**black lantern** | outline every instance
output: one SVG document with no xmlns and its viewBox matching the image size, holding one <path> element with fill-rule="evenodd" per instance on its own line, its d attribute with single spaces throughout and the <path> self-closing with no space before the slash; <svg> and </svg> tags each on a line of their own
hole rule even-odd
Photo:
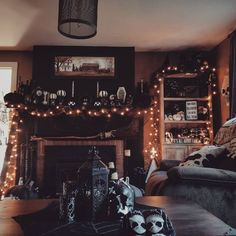
<svg viewBox="0 0 236 236">
<path fill-rule="evenodd" d="M 90 38 L 96 35 L 97 31 L 97 8 L 98 0 L 59 0 L 59 8 L 58 27 L 58 31 L 65 36 L 72 38 L 79 39 L 85 39 Z"/>
<path fill-rule="evenodd" d="M 93 146 L 89 152 L 89 156 L 86 162 L 79 168 L 78 173 L 78 192 L 76 202 L 76 216 L 77 220 L 87 220 L 92 221 L 101 218 L 105 217 L 107 213 L 108 199 L 108 175 L 109 171 L 107 166 L 103 163 L 98 155 L 97 149 Z"/>
</svg>

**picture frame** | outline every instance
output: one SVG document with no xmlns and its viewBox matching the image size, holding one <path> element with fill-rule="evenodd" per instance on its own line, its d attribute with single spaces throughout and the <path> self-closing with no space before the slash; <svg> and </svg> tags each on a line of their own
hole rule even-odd
<svg viewBox="0 0 236 236">
<path fill-rule="evenodd" d="M 56 55 L 54 56 L 53 65 L 54 65 L 53 70 L 53 76 L 56 78 L 73 78 L 71 79 L 78 78 L 103 78 L 110 79 L 115 78 L 115 68 L 116 70 L 115 61 L 115 57 L 113 56 L 64 56 Z"/>
<path fill-rule="evenodd" d="M 198 118 L 198 106 L 197 101 L 186 101 L 186 120 L 197 120 Z"/>
</svg>

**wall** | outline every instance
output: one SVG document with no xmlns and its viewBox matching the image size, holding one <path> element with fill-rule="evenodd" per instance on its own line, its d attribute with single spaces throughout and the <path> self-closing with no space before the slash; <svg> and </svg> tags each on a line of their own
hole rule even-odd
<svg viewBox="0 0 236 236">
<path fill-rule="evenodd" d="M 18 62 L 18 79 L 20 76 L 22 81 L 31 80 L 32 78 L 32 52 L 28 51 L 1 51 L 0 54 L 0 61 L 3 62 Z"/>
<path fill-rule="evenodd" d="M 136 52 L 135 55 L 135 84 L 139 83 L 142 79 L 145 82 L 150 84 L 150 82 L 153 78 L 157 69 L 161 67 L 165 60 L 167 55 L 167 53 L 157 52 Z M 142 151 L 146 148 L 147 145 L 150 140 L 150 136 L 149 135 L 152 131 L 150 118 L 149 114 L 144 116 L 143 137 L 143 141 L 144 147 Z M 143 152 L 144 161 L 144 165 L 145 169 L 147 169 L 150 161 L 149 153 L 147 153 Z"/>
<path fill-rule="evenodd" d="M 218 85 L 220 97 L 219 96 L 220 102 L 220 108 L 221 124 L 223 124 L 229 117 L 229 102 L 227 97 L 222 95 L 222 88 L 225 88 L 228 84 L 229 86 L 229 68 L 230 48 L 230 40 L 227 38 L 214 49 L 215 56 L 216 60 L 216 65 L 218 81 Z"/>
<path fill-rule="evenodd" d="M 134 70 L 135 78 L 135 85 L 142 80 L 149 83 L 152 79 L 159 68 L 165 63 L 167 58 L 171 64 L 178 64 L 181 58 L 181 55 L 190 55 L 186 52 L 173 52 L 169 53 L 161 52 L 135 52 L 135 72 Z M 0 61 L 16 61 L 19 63 L 18 74 L 21 78 L 24 81 L 32 78 L 32 68 L 33 52 L 20 52 L 2 51 L 0 54 Z M 219 86 L 221 86 L 225 75 L 227 78 L 229 47 L 229 43 L 227 39 L 215 49 L 213 58 L 217 58 L 217 68 L 219 80 Z M 143 133 L 143 150 L 150 139 L 149 133 L 151 132 L 151 126 L 150 117 L 146 115 L 144 118 Z M 222 116 L 222 121 L 226 120 L 228 116 L 228 107 L 224 104 L 225 100 L 221 95 L 221 106 L 223 111 Z M 150 160 L 149 158 L 149 154 L 139 153 L 144 156 L 144 165 L 147 169 Z M 139 151 L 142 152 L 142 150 Z"/>
</svg>

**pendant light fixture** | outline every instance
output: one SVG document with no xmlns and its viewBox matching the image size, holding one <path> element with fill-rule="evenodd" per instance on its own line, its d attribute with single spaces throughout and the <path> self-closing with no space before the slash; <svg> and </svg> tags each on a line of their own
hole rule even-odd
<svg viewBox="0 0 236 236">
<path fill-rule="evenodd" d="M 98 0 L 59 0 L 59 6 L 58 27 L 58 31 L 63 35 L 70 38 L 79 39 L 85 39 L 90 38 L 96 35 L 97 31 L 97 10 Z"/>
</svg>

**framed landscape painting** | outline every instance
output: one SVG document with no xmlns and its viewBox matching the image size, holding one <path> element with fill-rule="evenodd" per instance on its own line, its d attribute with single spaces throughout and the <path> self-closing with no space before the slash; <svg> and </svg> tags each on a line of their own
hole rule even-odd
<svg viewBox="0 0 236 236">
<path fill-rule="evenodd" d="M 84 77 L 95 78 L 103 78 L 101 77 L 110 78 L 115 78 L 115 57 L 111 57 L 91 56 L 55 56 L 54 59 L 54 76 L 60 78 L 71 77 L 75 78 L 76 77 L 80 78 Z"/>
</svg>

